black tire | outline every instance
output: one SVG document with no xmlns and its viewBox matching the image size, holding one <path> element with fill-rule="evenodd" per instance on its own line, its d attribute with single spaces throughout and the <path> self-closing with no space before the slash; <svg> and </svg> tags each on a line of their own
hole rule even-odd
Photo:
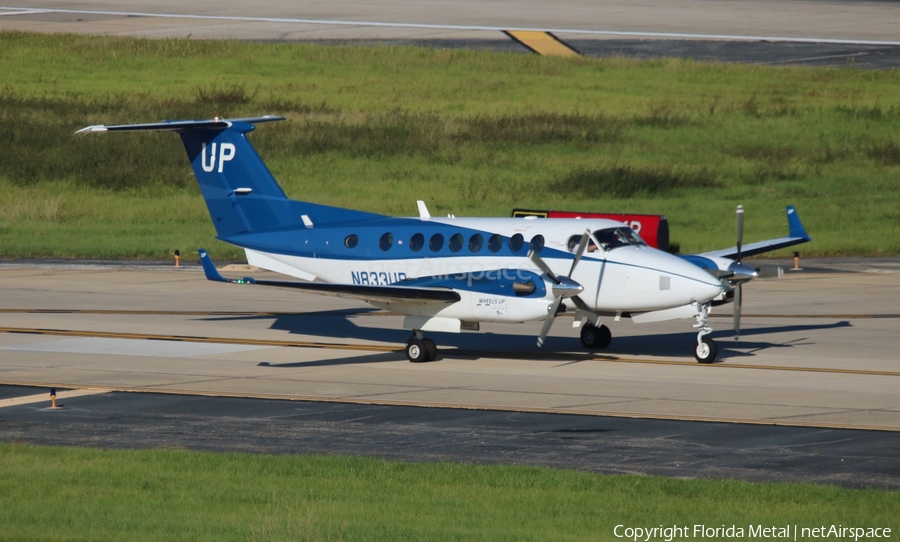
<svg viewBox="0 0 900 542">
<path fill-rule="evenodd" d="M 428 350 L 424 343 L 417 339 L 411 339 L 406 345 L 406 354 L 409 361 L 413 363 L 420 363 L 428 361 Z"/>
<path fill-rule="evenodd" d="M 598 327 L 588 323 L 582 326 L 580 335 L 582 344 L 586 349 L 602 349 L 608 347 L 611 342 L 611 332 L 607 326 L 603 325 Z"/>
<path fill-rule="evenodd" d="M 434 341 L 429 338 L 423 338 L 422 342 L 425 346 L 428 353 L 428 357 L 427 361 L 433 361 L 436 359 L 437 351 L 436 345 Z"/>
<path fill-rule="evenodd" d="M 699 363 L 707 364 L 712 363 L 716 360 L 718 353 L 718 349 L 717 345 L 713 339 L 706 335 L 702 337 L 701 342 L 696 344 L 694 348 L 694 356 Z"/>
</svg>

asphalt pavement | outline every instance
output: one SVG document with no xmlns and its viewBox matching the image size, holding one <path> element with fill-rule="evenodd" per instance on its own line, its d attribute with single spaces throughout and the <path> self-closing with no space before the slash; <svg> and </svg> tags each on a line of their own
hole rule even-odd
<svg viewBox="0 0 900 542">
<path fill-rule="evenodd" d="M 61 400 L 62 410 L 49 410 L 49 394 L 44 402 L 0 408 L 0 437 L 2 441 L 44 445 L 89 446 L 105 448 L 171 448 L 259 454 L 342 454 L 408 461 L 443 461 L 479 464 L 508 464 L 564 468 L 605 473 L 657 475 L 686 478 L 813 482 L 855 487 L 900 488 L 900 464 L 897 460 L 900 432 L 887 432 L 731 424 L 433 408 L 113 392 Z M 0 399 L 50 393 L 48 389 L 0 385 Z"/>
</svg>

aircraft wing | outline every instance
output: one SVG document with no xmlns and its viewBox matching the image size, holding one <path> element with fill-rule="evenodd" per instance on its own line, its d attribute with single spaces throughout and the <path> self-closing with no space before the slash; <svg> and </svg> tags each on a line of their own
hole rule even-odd
<svg viewBox="0 0 900 542">
<path fill-rule="evenodd" d="M 793 206 L 787 206 L 786 211 L 789 227 L 789 231 L 788 236 L 780 238 L 742 245 L 742 257 L 748 257 L 808 242 L 813 240 L 807 233 L 802 223 L 796 210 Z M 733 259 L 737 257 L 738 251 L 737 246 L 731 248 L 704 253 L 699 255 L 706 257 L 717 257 Z"/>
<path fill-rule="evenodd" d="M 199 249 L 201 263 L 207 280 L 240 284 L 250 284 L 298 289 L 326 295 L 387 303 L 414 303 L 418 304 L 441 303 L 452 303 L 461 300 L 460 294 L 451 289 L 439 287 L 383 286 L 308 282 L 260 280 L 251 278 L 235 279 L 228 279 L 221 276 L 205 249 Z"/>
</svg>

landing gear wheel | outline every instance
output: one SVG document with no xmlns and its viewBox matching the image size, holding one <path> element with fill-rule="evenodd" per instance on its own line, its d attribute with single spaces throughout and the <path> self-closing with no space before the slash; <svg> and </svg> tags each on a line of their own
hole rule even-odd
<svg viewBox="0 0 900 542">
<path fill-rule="evenodd" d="M 602 349 L 608 347 L 611 341 L 611 333 L 608 327 L 604 325 L 598 327 L 586 322 L 582 327 L 580 336 L 582 345 L 587 349 Z"/>
<path fill-rule="evenodd" d="M 703 336 L 700 341 L 695 347 L 694 352 L 695 357 L 699 363 L 707 364 L 712 363 L 716 360 L 718 352 L 717 345 L 713 339 L 707 336 Z"/>
<path fill-rule="evenodd" d="M 423 341 L 414 338 L 409 340 L 406 346 L 406 354 L 409 361 L 413 363 L 420 363 L 428 361 L 429 352 Z"/>
<path fill-rule="evenodd" d="M 436 345 L 434 341 L 428 338 L 425 338 L 421 340 L 427 350 L 428 356 L 427 361 L 432 361 L 436 359 L 437 350 Z"/>
</svg>

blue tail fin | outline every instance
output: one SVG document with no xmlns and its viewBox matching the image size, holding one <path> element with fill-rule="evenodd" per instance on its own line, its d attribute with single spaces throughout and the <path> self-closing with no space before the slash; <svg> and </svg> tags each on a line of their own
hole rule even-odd
<svg viewBox="0 0 900 542">
<path fill-rule="evenodd" d="M 233 119 L 217 119 L 206 121 L 168 121 L 157 123 L 110 126 L 99 125 L 86 127 L 76 133 L 92 133 L 112 131 L 174 131 L 180 135 L 219 238 L 223 239 L 244 233 L 255 233 L 293 227 L 307 227 L 311 224 L 365 219 L 379 215 L 297 201 L 288 199 L 245 135 L 254 130 L 256 123 L 284 120 L 283 117 L 267 116 L 255 118 Z"/>
<path fill-rule="evenodd" d="M 300 217 L 291 213 L 288 199 L 247 139 L 246 134 L 255 128 L 252 124 L 244 122 L 234 122 L 226 129 L 197 129 L 180 131 L 180 135 L 219 237 L 229 237 L 239 233 L 264 231 L 297 225 Z"/>
</svg>

